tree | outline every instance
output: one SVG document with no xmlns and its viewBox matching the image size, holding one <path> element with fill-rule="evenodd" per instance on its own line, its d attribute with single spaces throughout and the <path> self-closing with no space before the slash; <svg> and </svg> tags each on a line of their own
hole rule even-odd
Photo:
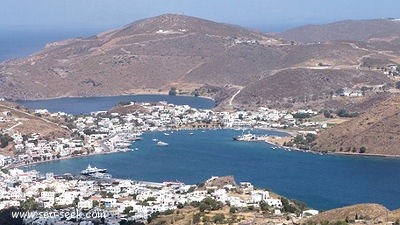
<svg viewBox="0 0 400 225">
<path fill-rule="evenodd" d="M 201 214 L 200 213 L 196 213 L 195 215 L 194 213 L 192 220 L 193 220 L 193 224 L 197 224 L 200 223 L 201 219 Z"/>
<path fill-rule="evenodd" d="M 200 212 L 203 212 L 207 210 L 211 210 L 211 208 L 209 207 L 210 206 L 204 203 L 200 203 L 199 208 Z"/>
<path fill-rule="evenodd" d="M 133 211 L 133 207 L 132 206 L 128 206 L 124 208 L 126 209 L 123 210 L 123 214 L 129 215 L 127 214 L 129 214 L 132 209 Z"/>
<path fill-rule="evenodd" d="M 21 204 L 21 206 L 22 210 L 26 211 L 30 211 L 37 210 L 41 209 L 41 208 L 38 202 L 36 202 L 34 198 L 27 198 L 25 202 L 24 200 Z"/>
<path fill-rule="evenodd" d="M 367 147 L 364 146 L 360 147 L 359 152 L 360 153 L 365 153 L 366 152 L 366 148 Z"/>
<path fill-rule="evenodd" d="M 323 110 L 323 114 L 325 118 L 333 118 L 333 117 L 330 111 L 328 110 Z"/>
<path fill-rule="evenodd" d="M 218 210 L 222 208 L 223 207 L 223 203 L 215 200 L 215 199 L 208 197 L 204 199 L 200 202 L 199 209 L 202 213 L 203 212 L 207 210 L 207 211 Z"/>
<path fill-rule="evenodd" d="M 336 114 L 340 117 L 354 117 L 358 116 L 358 113 L 357 112 L 353 112 L 351 113 L 347 111 L 344 109 L 340 109 L 336 111 Z"/>
<path fill-rule="evenodd" d="M 11 137 L 7 134 L 0 134 L 0 148 L 4 148 L 4 147 L 8 146 L 9 142 L 13 141 L 13 138 Z"/>
<path fill-rule="evenodd" d="M 261 201 L 259 204 L 260 208 L 263 213 L 269 213 L 271 209 L 269 205 L 264 201 Z"/>
<path fill-rule="evenodd" d="M 297 136 L 293 139 L 294 143 L 299 144 L 304 144 L 304 140 L 305 141 L 303 136 L 301 135 L 295 135 Z"/>
<path fill-rule="evenodd" d="M 293 114 L 293 117 L 297 119 L 303 119 L 312 117 L 312 114 L 308 113 L 297 113 Z"/>
<path fill-rule="evenodd" d="M 311 143 L 315 141 L 316 137 L 316 135 L 311 133 L 308 133 L 306 136 L 306 142 L 310 144 Z"/>
<path fill-rule="evenodd" d="M 169 95 L 173 95 L 173 96 L 177 95 L 177 91 L 176 87 L 171 87 L 169 91 Z"/>
<path fill-rule="evenodd" d="M 334 92 L 338 95 L 339 95 L 343 94 L 344 90 L 343 88 L 340 88 L 338 89 Z"/>
<path fill-rule="evenodd" d="M 297 206 L 296 208 L 295 205 L 290 203 L 289 200 L 283 197 L 280 198 L 280 199 L 282 203 L 283 207 L 283 211 L 285 212 L 292 213 L 299 213 L 298 208 L 297 210 Z"/>
<path fill-rule="evenodd" d="M 157 218 L 159 218 L 157 217 L 161 214 L 159 212 L 156 212 L 152 213 L 149 217 L 148 215 L 147 222 L 149 223 L 153 220 Z"/>
<path fill-rule="evenodd" d="M 400 81 L 399 81 L 395 83 L 395 87 L 398 89 L 400 89 Z"/>
<path fill-rule="evenodd" d="M 216 214 L 213 218 L 214 223 L 218 224 L 222 224 L 224 222 L 225 218 L 224 214 L 220 213 Z"/>
</svg>

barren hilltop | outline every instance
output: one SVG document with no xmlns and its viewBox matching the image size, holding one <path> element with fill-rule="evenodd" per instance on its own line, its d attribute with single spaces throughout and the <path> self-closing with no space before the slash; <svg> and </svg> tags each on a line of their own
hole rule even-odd
<svg viewBox="0 0 400 225">
<path fill-rule="evenodd" d="M 339 88 L 347 87 L 352 88 L 364 85 L 386 85 L 393 82 L 379 71 L 361 68 L 365 60 L 372 58 L 384 59 L 384 63 L 398 61 L 398 54 L 371 50 L 358 43 L 342 41 L 334 41 L 311 44 L 304 44 L 283 39 L 272 35 L 235 26 L 217 23 L 210 21 L 182 15 L 167 14 L 132 23 L 122 28 L 105 32 L 92 37 L 66 40 L 49 44 L 41 51 L 23 59 L 10 60 L 0 65 L 0 77 L 1 83 L 0 96 L 9 99 L 36 99 L 69 96 L 93 96 L 131 94 L 147 92 L 166 93 L 172 87 L 176 87 L 180 93 L 189 94 L 197 92 L 207 93 L 226 105 L 235 93 L 237 98 L 233 99 L 234 104 L 260 104 L 279 105 L 314 96 L 318 98 L 328 95 Z"/>
</svg>

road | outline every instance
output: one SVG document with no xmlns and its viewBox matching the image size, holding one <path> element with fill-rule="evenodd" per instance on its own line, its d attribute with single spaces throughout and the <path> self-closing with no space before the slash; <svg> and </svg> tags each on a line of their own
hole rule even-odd
<svg viewBox="0 0 400 225">
<path fill-rule="evenodd" d="M 240 89 L 233 95 L 229 101 L 229 105 L 231 106 L 235 97 L 239 94 L 244 87 L 240 86 L 233 86 Z"/>
</svg>

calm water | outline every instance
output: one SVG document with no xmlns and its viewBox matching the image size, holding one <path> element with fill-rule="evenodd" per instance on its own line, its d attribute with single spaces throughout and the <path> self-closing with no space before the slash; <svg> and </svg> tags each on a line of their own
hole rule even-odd
<svg viewBox="0 0 400 225">
<path fill-rule="evenodd" d="M 44 48 L 45 45 L 50 42 L 58 41 L 76 37 L 87 37 L 98 33 L 104 30 L 102 29 L 60 30 L 46 30 L 36 29 L 16 28 L 14 29 L 4 29 L 0 31 L 0 62 L 13 58 L 20 58 L 25 57 Z"/>
<path fill-rule="evenodd" d="M 96 111 L 107 110 L 111 108 L 117 104 L 122 101 L 151 102 L 167 101 L 166 102 L 178 105 L 188 105 L 195 108 L 204 109 L 212 109 L 215 105 L 214 101 L 210 99 L 198 97 L 182 96 L 158 95 L 126 95 L 124 96 L 98 97 L 76 98 L 62 98 L 45 100 L 27 101 L 21 101 L 17 102 L 28 108 L 35 109 L 47 109 L 51 112 L 64 112 L 75 115 L 80 114 L 87 114 Z"/>
<path fill-rule="evenodd" d="M 319 209 L 329 209 L 352 204 L 370 202 L 382 204 L 391 209 L 400 208 L 400 193 L 398 189 L 400 185 L 400 160 L 377 158 L 362 158 L 319 155 L 279 149 L 273 150 L 269 144 L 262 142 L 240 142 L 232 141 L 232 137 L 240 135 L 242 131 L 230 130 L 197 130 L 195 131 L 176 131 L 168 136 L 160 132 L 152 133 L 144 133 L 144 140 L 133 143 L 132 148 L 138 148 L 138 151 L 102 155 L 51 162 L 31 167 L 43 172 L 51 171 L 58 173 L 72 172 L 77 174 L 82 169 L 86 168 L 89 163 L 93 166 L 107 168 L 114 177 L 150 181 L 179 180 L 189 184 L 197 183 L 214 176 L 234 175 L 237 182 L 248 181 L 259 187 L 270 189 L 280 194 L 306 202 L 309 206 Z M 151 139 L 156 138 L 162 141 L 168 142 L 170 146 L 157 146 Z M 251 131 L 260 133 L 265 131 Z"/>
</svg>

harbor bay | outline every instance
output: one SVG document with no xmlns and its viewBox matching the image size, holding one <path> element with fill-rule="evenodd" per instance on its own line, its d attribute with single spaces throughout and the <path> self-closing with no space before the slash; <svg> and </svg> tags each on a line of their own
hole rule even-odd
<svg viewBox="0 0 400 225">
<path fill-rule="evenodd" d="M 35 169 L 43 173 L 48 172 L 53 172 L 57 174 L 68 173 L 77 174 L 89 165 L 105 168 L 116 178 L 161 182 L 166 180 L 179 181 L 187 183 L 198 183 L 212 176 L 234 175 L 237 181 L 249 181 L 258 187 L 268 189 L 288 197 L 306 202 L 310 207 L 325 210 L 360 203 L 372 202 L 382 204 L 390 209 L 400 208 L 400 204 L 397 200 L 400 169 L 400 161 L 396 159 L 386 158 L 339 156 L 313 154 L 280 148 L 264 142 L 242 142 L 232 141 L 232 137 L 242 134 L 241 130 L 220 129 L 222 130 L 189 130 L 162 132 L 149 132 L 143 134 L 143 139 L 135 142 L 130 146 L 131 151 L 103 155 L 99 155 L 49 162 L 30 166 L 24 169 Z M 278 132 L 258 130 L 251 130 L 253 134 L 274 135 L 286 135 Z M 166 142 L 169 146 L 159 146 L 153 139 Z"/>
<path fill-rule="evenodd" d="M 157 95 L 123 95 L 119 96 L 97 97 L 87 97 L 83 98 L 79 97 L 49 99 L 29 101 L 18 101 L 18 103 L 23 105 L 28 108 L 35 109 L 46 109 L 50 112 L 63 112 L 74 115 L 83 114 L 88 114 L 95 111 L 107 110 L 121 102 L 129 102 L 133 101 L 138 102 L 156 102 L 163 101 L 177 105 L 188 105 L 194 108 L 205 109 L 210 109 L 215 106 L 215 102 L 212 100 L 207 98 L 187 96 L 158 95 Z"/>
</svg>

